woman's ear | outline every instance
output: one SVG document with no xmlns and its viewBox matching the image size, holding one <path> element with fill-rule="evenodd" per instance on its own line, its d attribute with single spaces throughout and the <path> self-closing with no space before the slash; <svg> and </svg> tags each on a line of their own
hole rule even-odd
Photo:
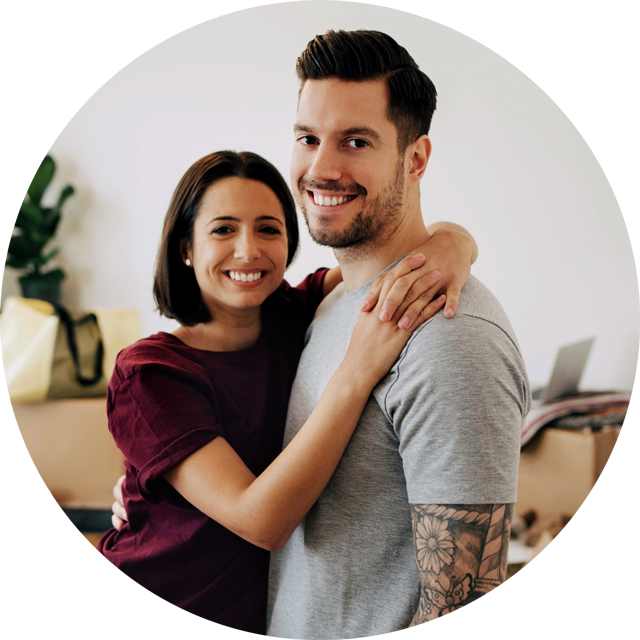
<svg viewBox="0 0 640 640">
<path fill-rule="evenodd" d="M 183 240 L 180 244 L 180 251 L 181 257 L 186 266 L 191 267 L 193 263 L 192 254 L 192 249 L 187 242 Z"/>
</svg>

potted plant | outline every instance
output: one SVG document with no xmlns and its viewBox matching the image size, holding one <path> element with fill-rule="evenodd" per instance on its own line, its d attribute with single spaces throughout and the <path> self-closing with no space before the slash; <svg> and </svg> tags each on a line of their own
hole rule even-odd
<svg viewBox="0 0 640 640">
<path fill-rule="evenodd" d="M 74 193 L 74 188 L 68 184 L 61 192 L 54 207 L 44 207 L 42 203 L 43 195 L 50 184 L 55 172 L 55 162 L 48 154 L 42 162 L 31 183 L 17 218 L 13 234 L 10 241 L 6 264 L 9 267 L 23 272 L 19 279 L 23 296 L 27 298 L 36 298 L 48 301 L 58 305 L 60 297 L 60 284 L 65 276 L 64 270 L 56 268 L 44 272 L 43 267 L 59 252 L 57 248 L 46 250 L 48 244 L 55 235 L 61 216 L 61 209 L 66 199 Z"/>
</svg>

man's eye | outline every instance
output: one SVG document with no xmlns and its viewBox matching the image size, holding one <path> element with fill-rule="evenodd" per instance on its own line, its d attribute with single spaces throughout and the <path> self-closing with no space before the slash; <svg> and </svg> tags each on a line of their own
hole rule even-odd
<svg viewBox="0 0 640 640">
<path fill-rule="evenodd" d="M 312 145 L 316 143 L 318 141 L 312 136 L 303 136 L 298 139 L 299 143 L 300 142 L 304 145 Z"/>
<path fill-rule="evenodd" d="M 353 148 L 363 148 L 370 145 L 369 144 L 368 142 L 362 139 L 351 139 L 347 141 L 348 146 L 352 147 Z"/>
</svg>

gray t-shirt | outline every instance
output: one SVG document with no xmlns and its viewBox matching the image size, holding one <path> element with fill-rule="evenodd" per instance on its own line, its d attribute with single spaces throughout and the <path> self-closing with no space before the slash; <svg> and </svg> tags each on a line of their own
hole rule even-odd
<svg viewBox="0 0 640 640">
<path fill-rule="evenodd" d="M 414 553 L 409 504 L 455 504 L 510 503 L 516 500 L 521 425 L 528 411 L 530 393 L 524 364 L 509 320 L 493 295 L 473 276 L 463 289 L 456 317 L 447 320 L 441 312 L 416 331 L 389 374 L 379 384 L 368 401 L 355 432 L 328 486 L 293 534 L 283 550 L 271 555 L 268 621 L 268 635 L 288 638 L 325 639 L 371 636 L 408 627 L 419 599 L 419 582 Z M 341 284 L 321 305 L 310 328 L 290 400 L 285 439 L 287 445 L 308 418 L 347 351 L 352 329 L 359 315 L 359 307 L 369 288 L 368 284 L 349 294 Z"/>
</svg>

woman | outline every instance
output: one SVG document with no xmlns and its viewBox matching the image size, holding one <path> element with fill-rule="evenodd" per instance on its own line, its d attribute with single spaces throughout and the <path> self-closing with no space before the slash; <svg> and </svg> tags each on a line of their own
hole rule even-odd
<svg viewBox="0 0 640 640">
<path fill-rule="evenodd" d="M 390 288 L 379 279 L 370 302 L 374 313 L 363 313 L 353 331 L 349 350 L 307 423 L 285 450 L 280 453 L 288 399 L 307 328 L 321 299 L 340 281 L 339 270 L 319 270 L 294 289 L 282 279 L 298 248 L 298 231 L 294 203 L 284 180 L 273 166 L 255 154 L 226 152 L 214 153 L 195 163 L 178 184 L 167 214 L 155 273 L 154 294 L 160 312 L 182 325 L 172 334 L 160 333 L 140 341 L 120 354 L 108 390 L 109 429 L 126 457 L 126 477 L 122 488 L 128 521 L 120 530 L 111 529 L 98 545 L 106 557 L 136 581 L 167 600 L 202 617 L 246 631 L 264 633 L 269 551 L 281 548 L 322 491 L 338 463 L 373 388 L 394 363 L 412 333 L 397 326 L 410 306 L 405 300 L 388 323 L 379 321 L 382 304 L 376 292 Z M 426 303 L 420 300 L 411 306 L 412 330 L 445 304 L 441 295 L 413 322 Z M 413 294 L 426 290 L 440 276 L 412 270 Z M 403 260 L 394 277 L 422 264 L 424 255 Z M 465 278 L 470 265 L 459 268 Z"/>
</svg>

